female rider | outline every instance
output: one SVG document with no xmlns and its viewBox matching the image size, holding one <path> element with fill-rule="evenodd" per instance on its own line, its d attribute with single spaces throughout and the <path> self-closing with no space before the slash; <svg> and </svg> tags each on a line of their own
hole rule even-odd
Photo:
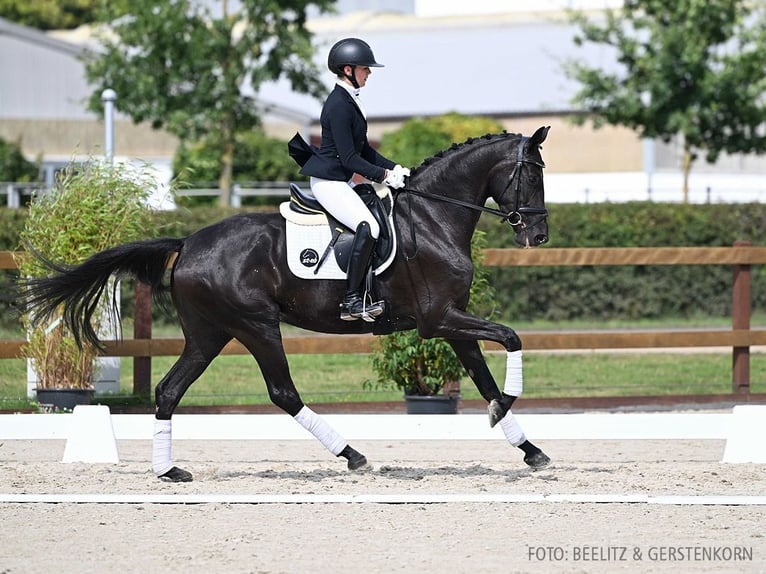
<svg viewBox="0 0 766 574">
<path fill-rule="evenodd" d="M 334 217 L 348 227 L 356 230 L 348 264 L 346 293 L 340 307 L 340 318 L 344 320 L 362 319 L 371 322 L 383 312 L 382 302 L 368 301 L 363 285 L 367 269 L 380 231 L 378 223 L 353 188 L 352 177 L 356 173 L 374 182 L 381 182 L 395 189 L 404 187 L 404 177 L 409 175 L 409 170 L 380 155 L 368 144 L 366 116 L 358 93 L 365 84 L 373 67 L 382 67 L 375 59 L 370 46 L 358 38 L 347 38 L 337 42 L 331 49 L 328 56 L 328 68 L 337 75 L 336 85 L 325 101 L 320 115 L 321 143 L 302 166 L 301 174 L 310 176 L 311 191 L 320 204 Z"/>
</svg>

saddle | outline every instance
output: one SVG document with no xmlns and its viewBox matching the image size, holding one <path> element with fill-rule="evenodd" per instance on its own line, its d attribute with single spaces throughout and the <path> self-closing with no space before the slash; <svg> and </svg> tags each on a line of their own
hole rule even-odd
<svg viewBox="0 0 766 574">
<path fill-rule="evenodd" d="M 290 201 L 280 204 L 280 212 L 287 222 L 288 263 L 293 273 L 303 278 L 345 278 L 355 231 L 344 225 L 327 212 L 316 199 L 306 193 L 296 183 L 290 183 Z M 354 190 L 362 199 L 380 226 L 380 235 L 376 243 L 370 267 L 376 276 L 386 269 L 394 259 L 396 248 L 396 240 L 393 224 L 393 199 L 390 189 L 386 186 L 363 183 L 355 186 Z M 338 271 L 333 274 L 333 267 Z"/>
</svg>

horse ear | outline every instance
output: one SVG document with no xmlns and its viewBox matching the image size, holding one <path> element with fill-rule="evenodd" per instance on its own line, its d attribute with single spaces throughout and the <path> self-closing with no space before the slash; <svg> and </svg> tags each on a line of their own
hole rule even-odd
<svg viewBox="0 0 766 574">
<path fill-rule="evenodd" d="M 528 149 L 534 149 L 540 146 L 545 140 L 550 129 L 550 126 L 544 126 L 537 129 L 533 135 L 529 138 L 528 143 Z"/>
</svg>

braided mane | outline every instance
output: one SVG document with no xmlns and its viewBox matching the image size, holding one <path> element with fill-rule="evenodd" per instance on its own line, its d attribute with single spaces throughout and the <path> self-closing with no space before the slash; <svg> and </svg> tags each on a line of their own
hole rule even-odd
<svg viewBox="0 0 766 574">
<path fill-rule="evenodd" d="M 503 132 L 495 134 L 486 134 L 477 138 L 471 137 L 461 143 L 453 143 L 450 147 L 440 151 L 424 160 L 420 165 L 413 169 L 413 174 L 432 164 L 437 161 L 462 149 L 467 146 L 488 143 L 500 139 L 522 137 L 522 135 L 517 133 L 510 133 L 504 130 Z"/>
</svg>

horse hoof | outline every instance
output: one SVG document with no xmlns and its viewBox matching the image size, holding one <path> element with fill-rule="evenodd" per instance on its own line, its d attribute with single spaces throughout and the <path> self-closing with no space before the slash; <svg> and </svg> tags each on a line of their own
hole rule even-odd
<svg viewBox="0 0 766 574">
<path fill-rule="evenodd" d="M 161 480 L 169 482 L 191 482 L 193 478 L 191 473 L 174 466 L 168 471 L 162 475 L 158 476 Z"/>
<path fill-rule="evenodd" d="M 348 445 L 346 445 L 342 451 L 336 456 L 346 458 L 348 462 L 347 463 L 348 469 L 352 471 L 361 471 L 370 470 L 371 468 L 367 461 L 366 457 Z"/>
<path fill-rule="evenodd" d="M 534 470 L 538 470 L 542 469 L 546 467 L 550 464 L 551 460 L 546 454 L 541 451 L 534 454 L 524 458 L 524 462 L 530 467 Z"/>
<path fill-rule="evenodd" d="M 507 408 L 505 411 L 499 401 L 493 399 L 488 406 L 488 412 L 490 428 L 493 428 L 505 415 L 507 412 Z"/>
<path fill-rule="evenodd" d="M 352 471 L 356 471 L 363 472 L 368 471 L 372 469 L 365 456 L 358 453 L 358 457 L 353 457 L 348 459 L 348 469 Z"/>
</svg>

